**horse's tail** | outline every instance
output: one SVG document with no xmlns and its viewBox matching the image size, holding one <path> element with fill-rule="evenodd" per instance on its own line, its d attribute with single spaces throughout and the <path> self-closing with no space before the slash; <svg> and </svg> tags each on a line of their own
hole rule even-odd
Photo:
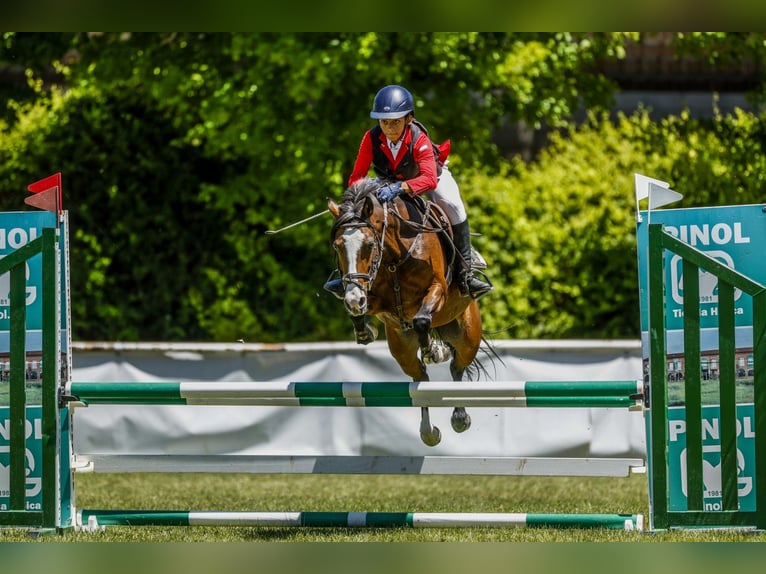
<svg viewBox="0 0 766 574">
<path fill-rule="evenodd" d="M 479 352 L 490 362 L 494 371 L 491 376 L 487 370 L 478 358 L 473 361 L 477 364 L 477 368 L 487 380 L 496 380 L 497 376 L 497 365 L 498 361 L 502 366 L 506 366 L 502 358 L 497 351 L 493 343 L 486 337 L 485 333 L 482 333 L 482 343 L 479 348 Z"/>
<path fill-rule="evenodd" d="M 505 365 L 504 361 L 497 351 L 493 343 L 482 333 L 481 343 L 476 356 L 470 364 L 466 368 L 463 375 L 465 381 L 476 381 L 481 379 L 490 380 L 497 380 L 497 364 Z"/>
</svg>

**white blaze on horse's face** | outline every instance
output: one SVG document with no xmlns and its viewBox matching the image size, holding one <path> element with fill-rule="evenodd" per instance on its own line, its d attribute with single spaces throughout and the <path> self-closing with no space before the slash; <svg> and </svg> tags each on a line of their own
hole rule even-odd
<svg viewBox="0 0 766 574">
<path fill-rule="evenodd" d="M 361 228 L 349 228 L 342 233 L 343 245 L 345 252 L 345 256 L 348 267 L 345 274 L 350 275 L 359 273 L 358 262 L 367 241 L 366 235 Z M 354 283 L 350 282 L 346 284 L 344 302 L 347 309 L 352 316 L 357 316 L 365 314 L 367 309 L 367 299 L 366 292 Z"/>
</svg>

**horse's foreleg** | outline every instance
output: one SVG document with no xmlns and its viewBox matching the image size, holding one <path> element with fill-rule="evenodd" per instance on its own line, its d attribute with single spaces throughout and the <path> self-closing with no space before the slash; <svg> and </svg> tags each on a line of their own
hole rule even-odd
<svg viewBox="0 0 766 574">
<path fill-rule="evenodd" d="M 441 341 L 434 340 L 431 336 L 431 332 L 432 318 L 434 314 L 441 306 L 441 299 L 440 294 L 444 292 L 437 286 L 432 289 L 424 300 L 422 305 L 413 319 L 413 327 L 417 334 L 422 360 L 427 364 L 431 364 L 443 362 L 450 358 L 451 353 L 449 347 Z"/>
<path fill-rule="evenodd" d="M 372 324 L 366 315 L 351 316 L 354 327 L 356 344 L 366 345 L 375 341 L 378 334 L 377 328 Z"/>
</svg>

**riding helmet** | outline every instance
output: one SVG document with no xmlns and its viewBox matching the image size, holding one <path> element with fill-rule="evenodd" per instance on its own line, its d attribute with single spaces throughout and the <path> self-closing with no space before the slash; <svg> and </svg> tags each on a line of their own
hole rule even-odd
<svg viewBox="0 0 766 574">
<path fill-rule="evenodd" d="M 374 119 L 394 119 L 403 117 L 413 112 L 414 108 L 414 101 L 410 92 L 406 89 L 397 85 L 388 85 L 381 89 L 375 96 L 370 117 Z"/>
</svg>

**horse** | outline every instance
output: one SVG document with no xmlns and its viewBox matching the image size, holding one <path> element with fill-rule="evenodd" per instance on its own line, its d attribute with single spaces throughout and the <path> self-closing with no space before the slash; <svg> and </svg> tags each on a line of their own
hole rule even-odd
<svg viewBox="0 0 766 574">
<path fill-rule="evenodd" d="M 435 203 L 417 198 L 419 209 L 413 199 L 400 196 L 391 202 L 379 203 L 376 193 L 381 184 L 377 179 L 365 178 L 346 188 L 339 204 L 330 199 L 327 206 L 334 219 L 330 235 L 344 287 L 344 305 L 353 323 L 357 344 L 369 344 L 375 340 L 378 331 L 368 318 L 373 315 L 384 324 L 389 351 L 404 373 L 417 382 L 429 380 L 426 365 L 451 359 L 449 367 L 453 381 L 461 381 L 467 370 L 476 367 L 476 356 L 483 339 L 481 318 L 477 302 L 469 296 L 461 296 L 457 281 L 452 281 L 452 257 L 457 256 L 449 236 L 449 222 Z M 441 430 L 431 424 L 427 407 L 421 407 L 420 438 L 427 446 L 435 446 L 441 441 Z M 455 407 L 451 417 L 451 427 L 460 434 L 470 427 L 471 420 L 464 407 Z"/>
</svg>

